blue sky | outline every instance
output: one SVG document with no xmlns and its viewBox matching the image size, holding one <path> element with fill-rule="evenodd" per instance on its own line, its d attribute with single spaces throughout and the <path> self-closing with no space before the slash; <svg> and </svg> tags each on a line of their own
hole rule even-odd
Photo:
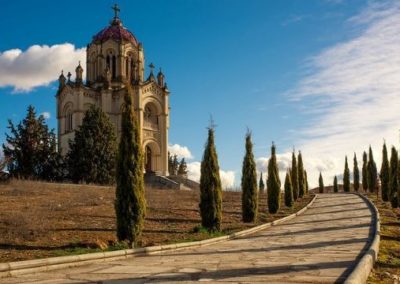
<svg viewBox="0 0 400 284">
<path fill-rule="evenodd" d="M 400 87 L 399 37 L 400 25 L 398 18 L 399 6 L 395 1 L 286 0 L 276 1 L 213 0 L 129 1 L 117 1 L 121 9 L 120 16 L 124 24 L 144 45 L 146 64 L 152 62 L 163 69 L 171 94 L 171 116 L 170 143 L 179 154 L 189 156 L 184 147 L 191 153 L 190 168 L 196 178 L 206 136 L 206 128 L 211 114 L 217 124 L 216 139 L 221 168 L 228 185 L 239 184 L 244 147 L 244 137 L 247 126 L 252 130 L 255 154 L 259 170 L 264 172 L 272 140 L 277 144 L 282 174 L 288 165 L 292 147 L 302 150 L 310 175 L 310 184 L 316 184 L 319 170 L 326 175 L 328 185 L 333 175 L 343 172 L 344 155 L 359 155 L 371 144 L 379 151 L 384 137 L 390 145 L 398 142 L 398 123 L 396 87 Z M 56 128 L 55 82 L 61 70 L 72 72 L 92 36 L 107 25 L 113 14 L 111 7 L 115 1 L 71 1 L 56 6 L 53 1 L 2 1 L 0 17 L 0 142 L 4 140 L 8 117 L 17 122 L 24 117 L 27 105 L 33 104 L 40 113 L 47 112 L 50 116 L 47 123 Z M 73 45 L 58 59 L 46 45 L 60 50 L 67 43 Z M 384 112 L 380 104 L 384 98 L 391 100 L 391 109 Z M 26 51 L 37 44 L 36 52 Z"/>
</svg>

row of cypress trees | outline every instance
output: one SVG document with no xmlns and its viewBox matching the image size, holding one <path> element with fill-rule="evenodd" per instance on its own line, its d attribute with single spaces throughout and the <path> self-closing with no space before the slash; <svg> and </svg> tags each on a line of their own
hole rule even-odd
<svg viewBox="0 0 400 284">
<path fill-rule="evenodd" d="M 368 191 L 372 193 L 378 190 L 378 173 L 371 146 L 369 148 L 368 155 L 364 150 L 363 154 L 362 177 L 361 185 L 364 191 Z M 383 147 L 382 163 L 380 176 L 382 181 L 382 198 L 387 201 L 389 198 L 389 188 L 390 180 L 389 176 L 390 174 L 388 157 L 386 145 L 385 143 Z M 360 188 L 360 172 L 358 166 L 357 157 L 354 153 L 353 164 L 353 187 L 354 191 L 358 192 Z M 350 175 L 347 156 L 345 156 L 345 161 L 343 177 L 343 192 L 350 192 L 351 188 Z M 333 187 L 334 193 L 339 191 L 337 176 L 334 176 Z M 324 190 L 322 174 L 320 172 L 319 185 L 319 191 L 321 194 Z M 396 159 L 394 162 L 396 165 L 397 158 L 396 158 L 397 152 L 393 146 L 392 152 L 394 149 L 393 159 Z M 393 182 L 397 183 L 397 179 Z M 397 166 L 396 169 L 397 172 Z"/>
<path fill-rule="evenodd" d="M 386 144 L 384 142 L 382 152 L 382 163 L 379 176 L 381 181 L 381 196 L 382 200 L 386 202 L 390 202 L 393 208 L 399 207 L 400 193 L 399 182 L 400 174 L 400 170 L 398 158 L 398 152 L 394 146 L 392 146 L 391 151 L 391 156 L 389 161 Z"/>
</svg>

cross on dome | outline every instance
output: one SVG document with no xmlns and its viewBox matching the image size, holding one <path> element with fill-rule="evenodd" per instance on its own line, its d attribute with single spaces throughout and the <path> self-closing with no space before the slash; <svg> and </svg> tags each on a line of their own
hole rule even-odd
<svg viewBox="0 0 400 284">
<path fill-rule="evenodd" d="M 120 11 L 120 9 L 118 5 L 117 4 L 113 4 L 115 5 L 111 8 L 113 9 L 115 14 L 114 18 L 118 18 L 118 14 Z"/>
</svg>

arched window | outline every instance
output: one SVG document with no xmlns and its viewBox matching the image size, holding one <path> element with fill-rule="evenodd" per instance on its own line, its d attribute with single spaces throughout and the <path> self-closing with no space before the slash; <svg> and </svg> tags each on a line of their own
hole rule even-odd
<svg viewBox="0 0 400 284">
<path fill-rule="evenodd" d="M 107 55 L 106 60 L 106 67 L 110 69 L 111 71 L 111 64 L 110 55 Z"/>
<path fill-rule="evenodd" d="M 115 79 L 116 77 L 116 57 L 114 54 L 112 57 L 112 69 L 111 67 L 112 73 L 112 79 Z"/>
<path fill-rule="evenodd" d="M 130 69 L 129 71 L 130 64 L 130 60 L 128 56 L 126 59 L 125 65 L 126 69 L 126 77 L 128 81 L 130 77 L 130 71 L 129 73 Z"/>
<path fill-rule="evenodd" d="M 72 131 L 73 129 L 73 114 L 72 110 L 68 110 L 66 114 L 65 121 L 65 131 L 66 133 Z"/>
<path fill-rule="evenodd" d="M 144 126 L 148 128 L 150 128 L 154 130 L 158 130 L 159 127 L 158 122 L 158 118 L 157 111 L 154 105 L 150 103 L 146 105 L 144 111 Z"/>
</svg>

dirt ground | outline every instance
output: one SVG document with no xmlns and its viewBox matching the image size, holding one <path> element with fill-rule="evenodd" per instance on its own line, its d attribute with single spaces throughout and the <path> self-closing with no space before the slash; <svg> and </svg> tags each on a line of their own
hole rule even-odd
<svg viewBox="0 0 400 284">
<path fill-rule="evenodd" d="M 114 208 L 115 190 L 111 187 L 90 186 L 85 185 L 52 184 L 38 182 L 14 180 L 7 184 L 0 185 L 0 262 L 23 260 L 80 253 L 110 249 L 117 249 L 115 233 L 115 215 Z M 200 219 L 198 207 L 199 197 L 199 191 L 180 191 L 146 188 L 147 212 L 142 242 L 142 246 L 147 246 L 178 242 L 199 240 L 209 238 L 209 234 L 201 230 L 198 232 L 194 229 L 200 225 Z M 254 226 L 256 224 L 246 224 L 241 221 L 241 192 L 223 192 L 223 233 L 226 234 Z M 261 193 L 260 200 L 258 224 L 282 217 L 297 211 L 304 206 L 311 200 L 311 196 L 305 197 L 297 202 L 293 208 L 286 208 L 283 204 L 281 210 L 273 216 L 267 214 L 266 195 Z"/>
</svg>

